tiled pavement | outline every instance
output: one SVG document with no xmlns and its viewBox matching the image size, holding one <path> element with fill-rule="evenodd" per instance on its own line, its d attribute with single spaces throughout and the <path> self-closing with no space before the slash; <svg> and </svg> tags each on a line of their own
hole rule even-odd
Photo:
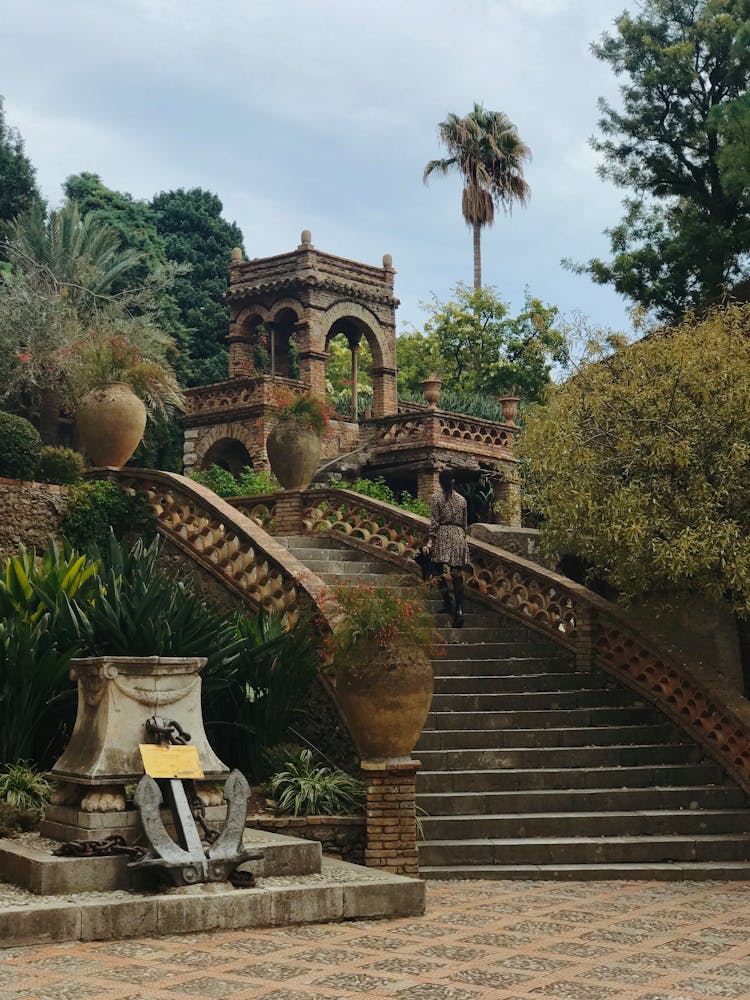
<svg viewBox="0 0 750 1000">
<path fill-rule="evenodd" d="M 708 1000 L 715 997 L 750 998 L 750 883 L 565 883 L 464 881 L 428 883 L 428 910 L 425 918 L 301 926 L 98 943 L 51 945 L 0 951 L 0 999 L 75 1000 L 82 998 L 187 1000 L 328 1000 L 361 996 L 394 1000 L 521 1000 Z"/>
</svg>

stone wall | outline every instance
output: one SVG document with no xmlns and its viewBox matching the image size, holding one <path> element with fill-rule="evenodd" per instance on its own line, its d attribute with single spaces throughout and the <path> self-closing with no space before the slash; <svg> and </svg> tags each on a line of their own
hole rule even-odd
<svg viewBox="0 0 750 1000">
<path fill-rule="evenodd" d="M 275 816 L 271 814 L 253 814 L 247 816 L 246 827 L 300 838 L 321 843 L 324 855 L 337 857 L 346 862 L 363 865 L 365 857 L 365 818 L 361 816 L 325 816 L 299 817 Z"/>
<path fill-rule="evenodd" d="M 67 507 L 69 488 L 55 485 L 6 479 L 0 479 L 0 558 L 5 558 L 16 553 L 20 544 L 40 550 L 46 549 L 57 535 Z"/>
<path fill-rule="evenodd" d="M 554 567 L 556 560 L 543 556 L 540 545 L 540 532 L 536 529 L 501 525 L 476 523 L 469 526 L 468 534 L 477 540 L 504 550 L 550 569 Z"/>
</svg>

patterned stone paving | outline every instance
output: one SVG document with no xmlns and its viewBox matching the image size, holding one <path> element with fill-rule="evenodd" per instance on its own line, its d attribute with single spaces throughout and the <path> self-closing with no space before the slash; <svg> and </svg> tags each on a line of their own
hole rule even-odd
<svg viewBox="0 0 750 1000">
<path fill-rule="evenodd" d="M 518 882 L 429 882 L 426 918 L 374 921 L 171 936 L 167 938 L 52 945 L 0 950 L 0 1000 L 76 1000 L 95 997 L 104 1000 L 191 1000 L 343 1000 L 349 998 L 404 1000 L 705 1000 L 721 997 L 750 1000 L 750 883 L 548 883 Z"/>
</svg>

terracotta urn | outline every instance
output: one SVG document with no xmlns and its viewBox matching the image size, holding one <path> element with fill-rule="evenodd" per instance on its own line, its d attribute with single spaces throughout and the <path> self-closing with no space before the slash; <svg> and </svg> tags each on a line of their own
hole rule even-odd
<svg viewBox="0 0 750 1000">
<path fill-rule="evenodd" d="M 420 736 L 429 712 L 433 693 L 433 672 L 430 658 L 425 650 L 416 645 L 393 643 L 376 650 L 367 661 L 338 669 L 336 676 L 336 697 L 361 757 L 370 760 L 409 758 Z"/>
<path fill-rule="evenodd" d="M 296 420 L 282 417 L 271 430 L 266 442 L 266 450 L 271 469 L 283 488 L 288 489 L 307 489 L 314 476 L 319 464 L 321 449 L 321 437 L 313 428 L 303 426 Z"/>
<path fill-rule="evenodd" d="M 141 441 L 145 430 L 147 417 L 145 405 L 127 384 L 119 382 L 110 382 L 97 387 L 84 396 L 77 409 L 76 421 L 81 441 L 86 452 L 96 467 L 122 467 L 133 454 Z"/>
<path fill-rule="evenodd" d="M 517 426 L 515 420 L 518 410 L 518 406 L 520 402 L 520 397 L 514 396 L 505 396 L 498 399 L 501 405 L 504 419 L 507 425 L 512 426 Z"/>
<path fill-rule="evenodd" d="M 435 409 L 439 400 L 443 379 L 437 375 L 432 375 L 421 382 L 423 389 L 423 394 L 431 409 Z"/>
</svg>

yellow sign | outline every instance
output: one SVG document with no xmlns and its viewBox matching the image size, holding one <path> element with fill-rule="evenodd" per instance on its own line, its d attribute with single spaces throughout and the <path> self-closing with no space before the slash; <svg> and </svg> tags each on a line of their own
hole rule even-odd
<svg viewBox="0 0 750 1000">
<path fill-rule="evenodd" d="M 179 745 L 163 746 L 152 744 L 141 744 L 139 747 L 146 774 L 154 778 L 177 779 L 203 779 L 204 775 L 200 764 L 197 747 L 189 745 Z"/>
</svg>

